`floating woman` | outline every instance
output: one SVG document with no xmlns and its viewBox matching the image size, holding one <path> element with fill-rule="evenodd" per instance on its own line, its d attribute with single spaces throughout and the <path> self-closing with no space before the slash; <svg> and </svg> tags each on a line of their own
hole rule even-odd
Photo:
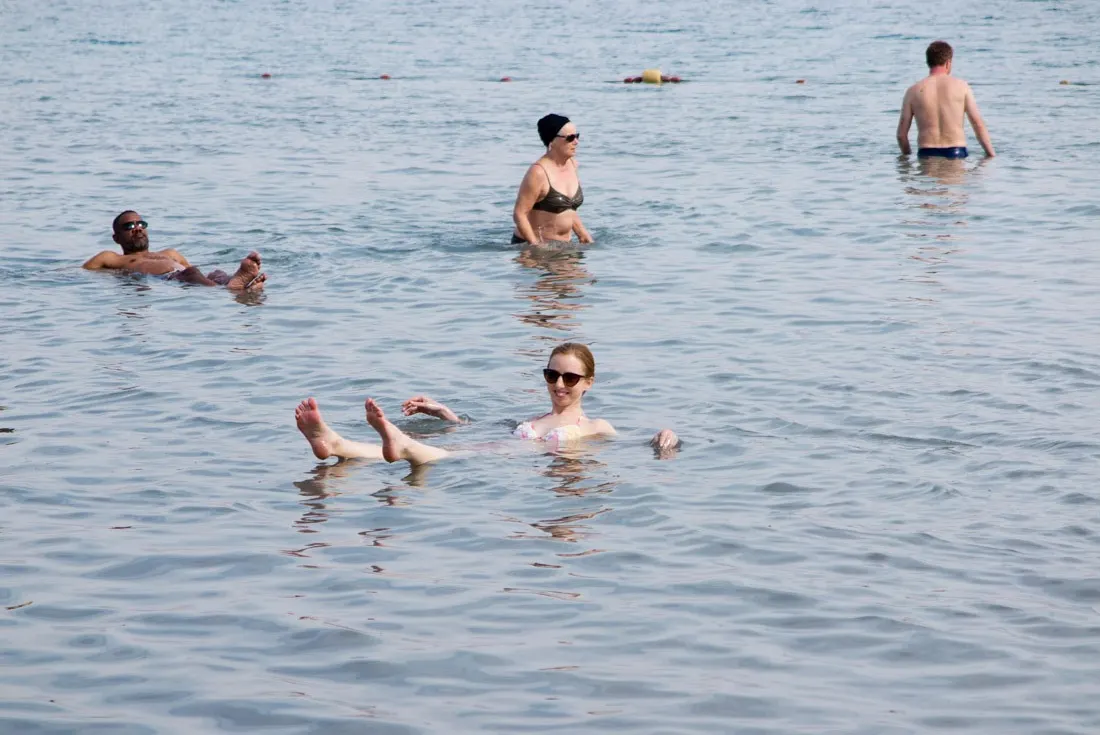
<svg viewBox="0 0 1100 735">
<path fill-rule="evenodd" d="M 512 433 L 520 439 L 546 442 L 554 448 L 589 437 L 614 436 L 617 432 L 607 420 L 587 418 L 583 409 L 583 398 L 595 380 L 595 362 L 589 347 L 576 343 L 563 343 L 553 350 L 543 374 L 551 402 L 551 411 L 521 424 Z M 451 451 L 425 444 L 410 437 L 388 420 L 380 407 L 369 397 L 365 404 L 367 422 L 379 433 L 381 446 L 346 439 L 325 424 L 315 399 L 308 398 L 300 403 L 295 412 L 298 427 L 320 460 L 334 456 L 345 458 L 384 459 L 388 462 L 406 461 L 414 467 L 451 456 Z M 404 415 L 424 414 L 454 423 L 465 422 L 446 406 L 421 394 L 405 401 L 402 406 Z M 669 457 L 680 445 L 680 440 L 672 429 L 662 429 L 651 439 L 650 444 L 662 458 Z"/>
</svg>

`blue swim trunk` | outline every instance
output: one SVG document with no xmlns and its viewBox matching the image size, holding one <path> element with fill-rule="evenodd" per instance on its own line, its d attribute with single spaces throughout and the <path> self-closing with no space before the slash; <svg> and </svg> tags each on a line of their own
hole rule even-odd
<svg viewBox="0 0 1100 735">
<path fill-rule="evenodd" d="M 952 159 L 962 159 L 968 157 L 968 151 L 964 145 L 959 147 L 927 148 L 920 148 L 918 151 L 918 157 L 940 157 Z"/>
</svg>

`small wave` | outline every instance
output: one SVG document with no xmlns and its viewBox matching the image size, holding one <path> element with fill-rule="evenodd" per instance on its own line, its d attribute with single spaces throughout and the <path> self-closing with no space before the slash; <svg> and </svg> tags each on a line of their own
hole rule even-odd
<svg viewBox="0 0 1100 735">
<path fill-rule="evenodd" d="M 73 43 L 94 45 L 117 46 L 133 46 L 142 45 L 143 41 L 136 41 L 98 38 L 94 36 L 89 36 L 81 39 L 74 39 Z"/>
</svg>

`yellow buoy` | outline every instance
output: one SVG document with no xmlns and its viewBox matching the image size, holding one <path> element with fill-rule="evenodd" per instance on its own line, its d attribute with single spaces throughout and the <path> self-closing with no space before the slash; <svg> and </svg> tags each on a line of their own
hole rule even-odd
<svg viewBox="0 0 1100 735">
<path fill-rule="evenodd" d="M 647 69 L 643 71 L 642 78 L 642 82 L 653 84 L 661 84 L 661 75 L 659 67 L 658 69 Z"/>
</svg>

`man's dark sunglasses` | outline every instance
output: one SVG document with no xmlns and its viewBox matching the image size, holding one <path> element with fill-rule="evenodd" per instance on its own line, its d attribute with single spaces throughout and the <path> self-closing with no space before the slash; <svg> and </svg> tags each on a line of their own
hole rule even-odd
<svg viewBox="0 0 1100 735">
<path fill-rule="evenodd" d="M 143 229 L 148 229 L 148 222 L 143 220 L 137 220 L 124 223 L 119 226 L 120 231 L 130 231 L 139 226 Z"/>
<path fill-rule="evenodd" d="M 555 370 L 546 367 L 543 371 L 544 378 L 549 385 L 555 385 L 560 377 L 565 386 L 570 388 L 576 386 L 578 382 L 582 380 L 585 376 L 569 372 L 561 373 Z"/>
<path fill-rule="evenodd" d="M 563 135 L 557 135 L 554 137 L 561 138 L 565 138 L 566 142 L 571 143 L 580 139 L 580 133 L 573 133 L 575 134 Z"/>
</svg>

